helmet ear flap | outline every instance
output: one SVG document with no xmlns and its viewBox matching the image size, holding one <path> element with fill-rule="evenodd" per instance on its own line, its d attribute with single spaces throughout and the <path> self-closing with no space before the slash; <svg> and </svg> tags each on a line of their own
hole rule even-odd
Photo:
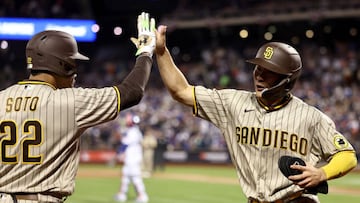
<svg viewBox="0 0 360 203">
<path fill-rule="evenodd" d="M 289 78 L 290 81 L 289 82 L 286 87 L 287 89 L 288 87 L 289 91 L 293 88 L 297 80 L 300 76 L 301 72 L 301 69 L 299 69 L 295 71 Z"/>
<path fill-rule="evenodd" d="M 286 92 L 289 92 L 294 86 L 296 82 L 295 80 L 289 80 L 291 79 L 287 80 L 290 81 L 284 86 L 286 87 L 284 87 Z"/>
<path fill-rule="evenodd" d="M 70 74 L 70 75 L 74 74 L 72 73 L 75 72 L 76 66 L 75 64 L 73 65 L 66 62 L 62 60 L 59 60 L 59 64 L 65 72 L 66 73 Z"/>
</svg>

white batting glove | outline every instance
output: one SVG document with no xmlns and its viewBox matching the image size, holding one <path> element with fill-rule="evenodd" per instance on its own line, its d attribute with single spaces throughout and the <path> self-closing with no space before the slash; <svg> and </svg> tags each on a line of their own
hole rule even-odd
<svg viewBox="0 0 360 203">
<path fill-rule="evenodd" d="M 135 45 L 138 49 L 135 55 L 137 56 L 141 54 L 142 53 L 146 52 L 150 54 L 150 56 L 152 56 L 155 48 L 156 39 L 155 38 L 155 19 L 153 18 L 152 17 L 149 21 L 149 14 L 142 11 L 141 15 L 138 16 L 137 21 L 138 34 L 138 38 L 131 37 L 131 40 Z"/>
</svg>

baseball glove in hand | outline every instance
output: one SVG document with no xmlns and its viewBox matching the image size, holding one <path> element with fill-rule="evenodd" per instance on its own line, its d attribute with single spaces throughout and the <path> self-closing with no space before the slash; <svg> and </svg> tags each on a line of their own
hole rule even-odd
<svg viewBox="0 0 360 203">
<path fill-rule="evenodd" d="M 295 175 L 303 173 L 302 172 L 298 170 L 292 169 L 289 167 L 292 165 L 300 165 L 304 166 L 306 165 L 304 161 L 301 158 L 289 156 L 283 156 L 278 160 L 278 164 L 279 168 L 285 177 L 287 178 L 292 175 Z M 308 188 L 306 188 L 306 193 L 315 194 L 320 193 L 327 194 L 328 192 L 328 186 L 327 181 L 323 181 L 325 182 L 322 182 L 318 185 L 314 187 Z"/>
<path fill-rule="evenodd" d="M 152 57 L 155 46 L 156 41 L 155 36 L 155 19 L 153 18 L 149 19 L 149 14 L 142 11 L 141 15 L 138 16 L 137 20 L 138 38 L 136 38 L 132 37 L 131 40 L 135 45 L 138 49 L 135 55 L 137 56 L 145 52 L 149 53 Z"/>
</svg>

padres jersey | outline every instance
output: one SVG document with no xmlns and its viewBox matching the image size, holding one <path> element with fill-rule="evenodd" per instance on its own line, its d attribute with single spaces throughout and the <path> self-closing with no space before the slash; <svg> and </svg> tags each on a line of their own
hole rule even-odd
<svg viewBox="0 0 360 203">
<path fill-rule="evenodd" d="M 278 167 L 278 159 L 283 155 L 287 155 L 299 157 L 308 162 L 315 165 L 321 160 L 327 161 L 336 153 L 340 151 L 353 149 L 347 140 L 337 131 L 333 122 L 330 118 L 315 108 L 308 105 L 295 96 L 286 104 L 279 106 L 277 110 L 269 112 L 260 106 L 256 99 L 255 93 L 239 90 L 215 90 L 207 89 L 201 86 L 197 86 L 194 89 L 195 100 L 194 107 L 194 114 L 211 122 L 219 128 L 225 138 L 230 155 L 238 174 L 239 181 L 244 193 L 248 197 L 252 197 L 264 201 L 274 201 L 301 189 L 283 176 Z"/>
<path fill-rule="evenodd" d="M 10 193 L 15 192 L 27 192 L 32 193 L 48 191 L 69 195 L 74 191 L 74 181 L 78 166 L 80 141 L 79 137 L 87 128 L 116 118 L 119 111 L 120 101 L 119 90 L 115 87 L 109 87 L 97 89 L 93 88 L 74 88 L 56 89 L 51 85 L 43 82 L 29 81 L 22 81 L 0 92 L 0 142 L 1 146 L 0 183 L 0 192 Z"/>
</svg>

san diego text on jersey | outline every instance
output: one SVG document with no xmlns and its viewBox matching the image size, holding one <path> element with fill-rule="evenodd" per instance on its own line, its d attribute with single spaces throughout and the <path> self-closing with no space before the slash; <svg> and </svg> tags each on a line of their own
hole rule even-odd
<svg viewBox="0 0 360 203">
<path fill-rule="evenodd" d="M 257 127 L 251 127 L 245 126 L 241 127 L 237 126 L 235 130 L 237 138 L 238 143 L 243 144 L 254 145 L 264 147 L 270 147 L 283 149 L 292 151 L 298 153 L 302 155 L 306 155 L 308 150 L 307 151 L 308 145 L 308 141 L 306 138 L 298 136 L 297 134 L 291 133 L 284 131 L 278 130 L 264 129 Z"/>
</svg>

